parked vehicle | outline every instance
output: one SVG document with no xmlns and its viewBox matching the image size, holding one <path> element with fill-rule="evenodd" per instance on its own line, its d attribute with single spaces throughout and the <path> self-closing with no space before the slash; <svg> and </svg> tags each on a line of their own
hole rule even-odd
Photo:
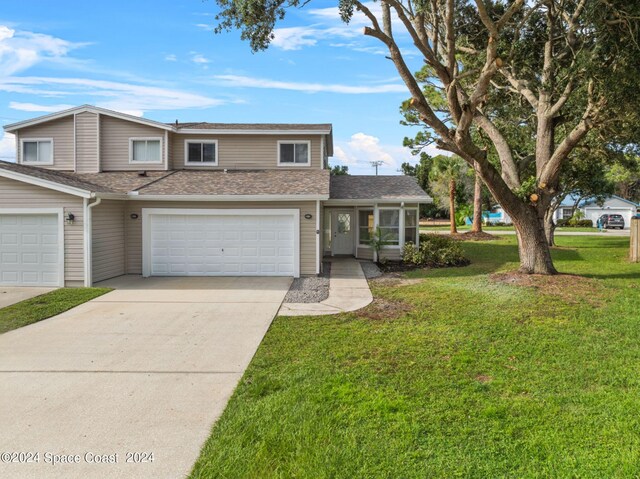
<svg viewBox="0 0 640 479">
<path fill-rule="evenodd" d="M 605 214 L 599 217 L 599 222 L 602 228 L 607 229 L 616 229 L 614 228 L 624 229 L 625 225 L 624 219 L 622 215 L 618 214 Z"/>
</svg>

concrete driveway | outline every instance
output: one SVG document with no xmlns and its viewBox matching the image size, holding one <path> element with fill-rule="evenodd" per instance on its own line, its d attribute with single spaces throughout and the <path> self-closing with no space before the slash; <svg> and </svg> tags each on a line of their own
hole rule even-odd
<svg viewBox="0 0 640 479">
<path fill-rule="evenodd" d="M 147 477 L 176 479 L 188 474 L 213 423 L 219 416 L 277 312 L 291 282 L 289 278 L 143 278 L 127 276 L 99 284 L 119 289 L 54 318 L 0 335 L 0 452 L 39 453 L 39 463 L 6 463 L 6 455 L 0 462 L 0 477 L 74 478 Z M 63 456 L 72 464 L 52 464 L 54 455 Z M 117 460 L 116 464 L 95 463 L 97 457 L 107 462 Z"/>
<path fill-rule="evenodd" d="M 0 309 L 13 304 L 47 293 L 56 289 L 57 288 L 27 287 L 0 287 Z"/>
</svg>

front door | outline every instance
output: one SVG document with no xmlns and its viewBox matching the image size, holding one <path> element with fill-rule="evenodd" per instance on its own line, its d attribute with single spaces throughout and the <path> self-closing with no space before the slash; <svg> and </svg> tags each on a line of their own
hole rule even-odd
<svg viewBox="0 0 640 479">
<path fill-rule="evenodd" d="M 332 227 L 332 234 L 333 238 L 332 243 L 332 255 L 353 255 L 353 215 L 351 210 L 333 210 Z"/>
</svg>

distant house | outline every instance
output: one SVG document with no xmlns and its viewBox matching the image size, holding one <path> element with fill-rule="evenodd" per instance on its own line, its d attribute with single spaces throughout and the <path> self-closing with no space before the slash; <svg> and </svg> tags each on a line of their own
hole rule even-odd
<svg viewBox="0 0 640 479">
<path fill-rule="evenodd" d="M 639 205 L 633 202 L 614 195 L 605 200 L 603 204 L 599 205 L 595 200 L 588 200 L 582 203 L 580 207 L 584 214 L 584 218 L 592 220 L 594 225 L 595 225 L 599 217 L 604 214 L 619 214 L 623 216 L 625 223 L 625 229 L 629 229 L 632 217 L 637 213 Z"/>
<path fill-rule="evenodd" d="M 633 202 L 614 195 L 605 200 L 601 205 L 594 199 L 582 201 L 579 205 L 578 209 L 584 214 L 584 219 L 591 220 L 595 226 L 599 217 L 604 214 L 620 214 L 624 217 L 625 223 L 625 229 L 628 229 L 632 218 L 638 211 L 639 205 Z M 560 205 L 554 214 L 554 221 L 571 218 L 573 214 L 573 209 L 576 198 L 569 195 Z M 509 216 L 500 205 L 496 205 L 490 214 L 487 223 L 499 223 L 511 224 L 512 222 Z"/>
</svg>

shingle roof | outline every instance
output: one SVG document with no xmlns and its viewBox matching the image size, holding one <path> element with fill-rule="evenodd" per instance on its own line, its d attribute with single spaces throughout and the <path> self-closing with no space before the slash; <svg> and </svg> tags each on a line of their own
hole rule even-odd
<svg viewBox="0 0 640 479">
<path fill-rule="evenodd" d="M 287 130 L 325 130 L 329 131 L 333 128 L 331 124 L 294 124 L 272 123 L 221 123 L 199 122 L 185 122 L 183 123 L 168 123 L 168 125 L 174 126 L 180 129 L 231 130 L 264 130 L 268 131 Z"/>
<path fill-rule="evenodd" d="M 391 200 L 396 199 L 409 200 L 414 199 L 421 202 L 430 202 L 431 198 L 419 187 L 415 178 L 410 176 L 399 175 L 393 176 L 340 175 L 338 176 L 331 176 L 330 185 L 330 199 L 374 200 L 372 199 Z"/>
<path fill-rule="evenodd" d="M 138 190 L 140 195 L 329 195 L 329 170 L 312 169 L 298 170 L 272 170 L 230 170 L 226 171 L 180 170 Z"/>
<path fill-rule="evenodd" d="M 81 174 L 71 173 L 69 174 L 83 181 L 86 181 L 115 192 L 126 193 L 140 188 L 150 183 L 158 180 L 173 173 L 172 171 L 146 171 L 145 176 L 139 175 L 137 171 L 123 171 L 119 172 L 106 172 Z"/>
<path fill-rule="evenodd" d="M 28 166 L 2 161 L 0 161 L 0 168 L 9 171 L 44 180 L 53 182 L 91 192 L 115 192 L 110 187 L 92 182 L 81 178 L 74 174 L 69 173 L 65 173 L 33 166 Z"/>
</svg>

